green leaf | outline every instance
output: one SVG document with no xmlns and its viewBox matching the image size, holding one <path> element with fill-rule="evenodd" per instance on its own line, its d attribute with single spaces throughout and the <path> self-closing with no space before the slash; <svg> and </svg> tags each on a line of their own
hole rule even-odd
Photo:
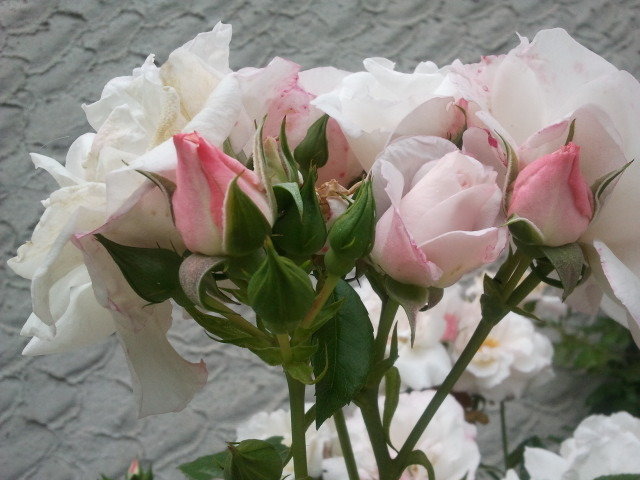
<svg viewBox="0 0 640 480">
<path fill-rule="evenodd" d="M 398 406 L 401 384 L 400 373 L 396 367 L 391 367 L 385 375 L 385 400 L 383 410 L 383 426 L 387 439 L 387 443 L 393 448 L 394 448 L 390 440 L 390 428 L 393 417 Z"/>
<path fill-rule="evenodd" d="M 328 147 L 326 135 L 326 128 L 329 116 L 325 114 L 313 123 L 308 130 L 306 136 L 294 150 L 294 158 L 300 167 L 305 179 L 312 166 L 314 166 L 318 169 L 325 165 L 328 159 Z"/>
<path fill-rule="evenodd" d="M 234 256 L 241 256 L 249 254 L 261 247 L 266 237 L 270 233 L 271 227 L 264 215 L 256 205 L 241 189 L 237 184 L 238 176 L 230 184 L 225 203 L 226 224 L 225 233 L 225 249 L 228 254 Z"/>
<path fill-rule="evenodd" d="M 231 455 L 227 456 L 224 471 L 224 476 L 225 480 L 280 480 L 284 465 L 279 451 L 268 441 L 251 439 L 242 441 L 236 445 L 228 445 Z"/>
<path fill-rule="evenodd" d="M 576 243 L 572 243 L 557 247 L 540 247 L 557 272 L 563 287 L 563 302 L 568 297 L 581 280 L 585 260 L 583 252 L 580 246 Z"/>
<path fill-rule="evenodd" d="M 337 285 L 332 296 L 334 302 L 344 299 L 336 315 L 322 326 L 312 337 L 318 342 L 318 350 L 312 360 L 317 378 L 326 367 L 326 373 L 316 385 L 315 391 L 316 399 L 316 424 L 318 428 L 339 409 L 351 402 L 365 384 L 371 364 L 374 343 L 373 330 L 368 313 L 359 296 L 347 282 L 340 280 Z"/>
<path fill-rule="evenodd" d="M 172 250 L 136 247 L 121 245 L 108 239 L 102 235 L 98 234 L 94 236 L 105 248 L 118 266 L 123 275 L 133 290 L 142 298 L 151 303 L 160 303 L 172 297 L 175 292 L 180 290 L 178 271 L 182 260 L 181 256 Z"/>
<path fill-rule="evenodd" d="M 228 458 L 231 454 L 228 448 L 222 451 L 212 455 L 207 455 L 190 462 L 180 465 L 178 469 L 185 474 L 188 480 L 211 480 L 224 478 L 224 468 Z M 278 436 L 274 436 L 263 441 L 272 446 L 278 454 L 281 460 L 283 467 L 288 460 L 289 454 L 289 448 L 282 443 L 284 437 Z"/>
<path fill-rule="evenodd" d="M 289 259 L 278 255 L 272 247 L 268 245 L 266 257 L 262 265 L 250 280 L 247 293 L 250 305 L 272 333 L 278 334 L 292 332 L 309 309 L 316 296 L 308 274 Z"/>
<path fill-rule="evenodd" d="M 186 476 L 188 480 L 205 480 L 222 479 L 224 476 L 224 465 L 229 454 L 228 450 L 225 449 L 224 451 L 211 455 L 202 456 L 193 461 L 178 466 L 178 469 Z"/>
</svg>

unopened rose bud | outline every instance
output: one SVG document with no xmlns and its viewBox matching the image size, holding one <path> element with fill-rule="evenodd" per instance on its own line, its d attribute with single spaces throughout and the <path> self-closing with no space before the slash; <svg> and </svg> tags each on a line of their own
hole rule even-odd
<svg viewBox="0 0 640 480">
<path fill-rule="evenodd" d="M 176 189 L 172 201 L 177 227 L 188 249 L 194 252 L 212 256 L 217 255 L 241 255 L 249 253 L 261 246 L 273 222 L 273 217 L 264 189 L 257 175 L 235 159 L 225 154 L 196 133 L 174 135 L 174 142 L 178 156 Z"/>
<path fill-rule="evenodd" d="M 552 153 L 541 157 L 525 167 L 517 176 L 509 203 L 508 214 L 528 220 L 538 231 L 535 243 L 553 247 L 563 245 L 577 241 L 587 228 L 592 218 L 594 209 L 593 195 L 580 170 L 579 147 L 571 142 Z"/>
</svg>

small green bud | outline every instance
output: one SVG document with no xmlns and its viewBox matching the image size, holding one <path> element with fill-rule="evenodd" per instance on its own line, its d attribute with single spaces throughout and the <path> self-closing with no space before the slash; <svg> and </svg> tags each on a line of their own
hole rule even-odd
<svg viewBox="0 0 640 480">
<path fill-rule="evenodd" d="M 268 245 L 266 249 L 267 254 L 261 266 L 255 273 L 249 282 L 247 293 L 250 305 L 271 332 L 275 334 L 287 333 L 294 330 L 310 308 L 315 297 L 315 293 L 308 274 L 289 259 L 278 255 L 273 246 Z"/>
<path fill-rule="evenodd" d="M 274 225 L 274 242 L 278 248 L 290 255 L 298 257 L 306 257 L 315 253 L 321 249 L 326 241 L 327 233 L 323 215 L 319 203 L 315 188 L 317 176 L 315 168 L 312 168 L 300 192 L 303 205 L 302 216 L 293 200 L 289 202 L 284 214 Z"/>
<path fill-rule="evenodd" d="M 294 156 L 295 160 L 299 165 L 302 172 L 305 177 L 313 166 L 320 168 L 326 164 L 328 159 L 328 147 L 326 133 L 326 129 L 329 118 L 329 116 L 325 114 L 312 124 L 308 130 L 306 136 L 294 150 Z"/>
<path fill-rule="evenodd" d="M 241 256 L 246 255 L 260 248 L 270 231 L 271 227 L 264 214 L 238 185 L 236 177 L 230 185 L 225 204 L 225 239 L 226 253 L 231 256 Z"/>
<path fill-rule="evenodd" d="M 339 217 L 332 226 L 328 236 L 330 248 L 325 257 L 325 264 L 329 272 L 335 275 L 342 276 L 349 272 L 354 266 L 357 260 L 368 255 L 372 248 L 375 234 L 375 204 L 372 189 L 372 184 L 370 180 L 366 180 L 359 188 L 356 199 L 349 207 L 344 214 Z"/>
<path fill-rule="evenodd" d="M 269 178 L 269 183 L 272 185 L 288 182 L 291 175 L 290 168 L 286 160 L 281 153 L 277 141 L 272 137 L 266 137 L 263 142 L 263 151 L 265 163 L 265 173 Z"/>
<path fill-rule="evenodd" d="M 228 448 L 231 454 L 227 457 L 224 469 L 224 476 L 225 480 L 280 480 L 282 474 L 283 466 L 282 458 L 275 447 L 267 441 L 250 439 L 242 441 L 236 445 L 229 445 Z"/>
</svg>

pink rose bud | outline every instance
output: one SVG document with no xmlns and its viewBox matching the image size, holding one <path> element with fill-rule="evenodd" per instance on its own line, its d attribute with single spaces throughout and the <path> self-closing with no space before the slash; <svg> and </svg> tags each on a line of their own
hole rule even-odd
<svg viewBox="0 0 640 480">
<path fill-rule="evenodd" d="M 176 174 L 176 189 L 172 201 L 176 224 L 185 244 L 190 251 L 207 255 L 242 254 L 241 250 L 248 250 L 259 247 L 265 236 L 265 228 L 273 223 L 273 216 L 264 189 L 257 175 L 235 159 L 229 156 L 194 132 L 189 134 L 180 134 L 173 136 L 178 158 Z M 253 216 L 258 217 L 254 222 L 256 228 L 247 228 L 248 219 Z M 243 212 L 235 211 L 234 206 L 243 205 Z"/>
<path fill-rule="evenodd" d="M 580 170 L 580 161 L 579 157 L 580 147 L 571 142 L 552 153 L 541 157 L 525 167 L 516 178 L 508 209 L 509 216 L 515 215 L 528 220 L 538 229 L 542 244 L 549 246 L 559 246 L 577 241 L 587 228 L 592 218 L 594 210 L 593 195 Z"/>
<path fill-rule="evenodd" d="M 131 463 L 127 472 L 128 479 L 136 475 L 140 475 L 140 467 L 138 459 L 134 459 Z"/>
</svg>

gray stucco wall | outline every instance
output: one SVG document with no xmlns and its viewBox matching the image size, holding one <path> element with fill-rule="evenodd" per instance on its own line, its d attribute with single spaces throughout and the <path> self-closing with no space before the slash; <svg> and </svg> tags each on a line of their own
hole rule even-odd
<svg viewBox="0 0 640 480">
<path fill-rule="evenodd" d="M 40 204 L 54 185 L 47 175 L 34 170 L 27 153 L 34 151 L 61 159 L 74 138 L 89 129 L 79 104 L 97 99 L 105 82 L 115 76 L 129 74 L 150 53 L 155 53 L 160 64 L 172 50 L 221 19 L 234 25 L 231 66 L 263 66 L 273 55 L 285 56 L 307 67 L 331 64 L 344 69 L 357 70 L 366 56 L 384 56 L 396 61 L 401 69 L 410 69 L 420 60 L 431 59 L 442 65 L 456 58 L 469 62 L 486 53 L 504 52 L 516 43 L 515 31 L 530 37 L 542 27 L 562 26 L 583 43 L 623 69 L 640 76 L 640 3 L 636 1 L 487 1 L 361 0 L 357 1 L 215 0 L 74 0 L 3 0 L 0 4 L 0 243 L 2 247 L 0 313 L 0 479 L 93 479 L 100 473 L 119 475 L 134 455 L 153 460 L 159 479 L 180 478 L 175 465 L 218 448 L 233 437 L 234 425 L 257 410 L 278 408 L 286 397 L 278 371 L 266 368 L 240 350 L 212 345 L 196 326 L 182 326 L 171 333 L 176 348 L 193 360 L 203 357 L 209 366 L 210 383 L 183 412 L 137 420 L 124 357 L 115 339 L 74 353 L 32 358 L 19 356 L 26 340 L 17 335 L 30 310 L 29 285 L 6 268 L 5 262 L 29 236 L 43 209 Z M 580 415 L 581 394 L 588 386 L 585 379 L 560 377 L 551 391 L 538 396 L 545 399 L 511 404 L 513 442 L 532 433 L 560 433 L 563 424 L 572 425 Z M 488 428 L 480 432 L 489 453 L 497 449 L 496 429 Z"/>
</svg>

